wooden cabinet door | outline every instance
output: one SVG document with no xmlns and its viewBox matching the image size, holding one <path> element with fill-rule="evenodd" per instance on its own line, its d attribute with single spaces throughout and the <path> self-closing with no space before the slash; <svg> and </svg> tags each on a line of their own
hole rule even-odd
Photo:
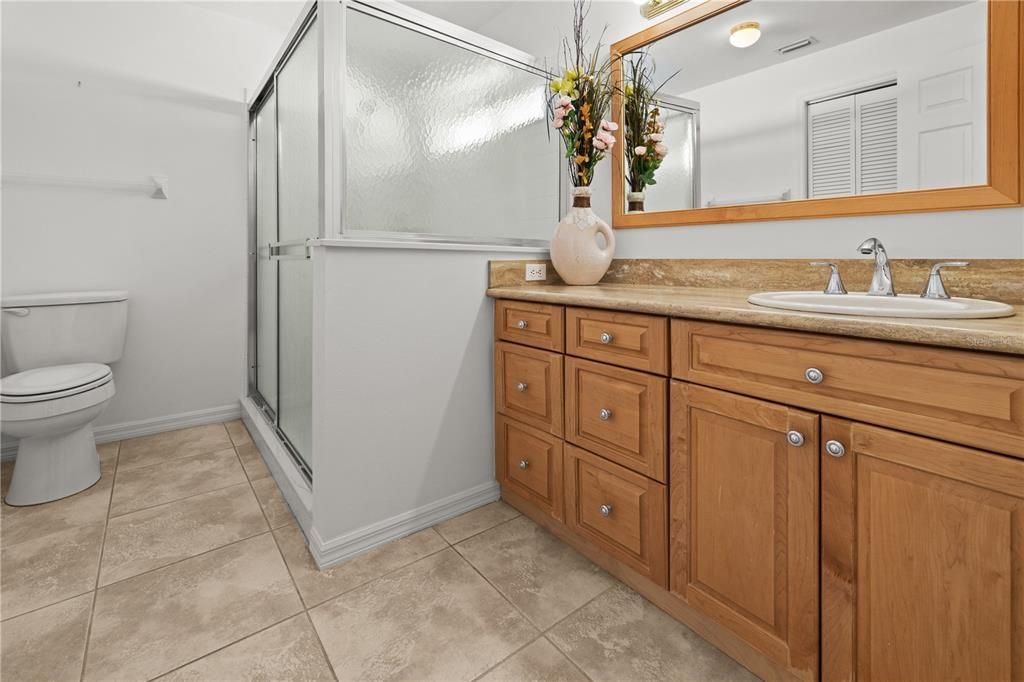
<svg viewBox="0 0 1024 682">
<path fill-rule="evenodd" d="M 834 418 L 824 418 L 822 427 L 822 679 L 871 681 L 1024 680 L 1024 461 Z"/>
<path fill-rule="evenodd" d="M 818 648 L 818 454 L 818 415 L 687 383 L 673 382 L 671 391 L 670 550 L 670 589 L 694 608 L 700 610 L 800 678 L 810 680 L 817 679 Z"/>
</svg>

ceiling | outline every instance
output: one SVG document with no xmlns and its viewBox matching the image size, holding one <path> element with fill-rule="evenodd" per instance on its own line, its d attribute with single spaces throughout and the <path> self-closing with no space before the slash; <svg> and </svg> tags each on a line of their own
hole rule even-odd
<svg viewBox="0 0 1024 682">
<path fill-rule="evenodd" d="M 890 0 L 883 2 L 864 0 L 754 0 L 693 26 L 660 41 L 649 49 L 659 72 L 664 78 L 675 71 L 680 71 L 665 91 L 683 94 L 704 86 L 831 48 L 850 41 L 967 4 L 965 0 Z M 742 49 L 732 47 L 728 41 L 731 27 L 739 22 L 756 21 L 761 23 L 762 36 L 755 45 Z M 813 37 L 818 43 L 785 55 L 777 54 L 776 49 L 806 37 Z"/>
</svg>

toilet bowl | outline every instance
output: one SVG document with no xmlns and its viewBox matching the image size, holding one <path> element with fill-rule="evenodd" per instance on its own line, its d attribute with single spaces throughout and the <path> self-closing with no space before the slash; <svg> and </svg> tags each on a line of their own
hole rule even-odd
<svg viewBox="0 0 1024 682">
<path fill-rule="evenodd" d="M 29 370 L 0 378 L 0 420 L 3 432 L 20 439 L 15 469 L 5 501 L 12 506 L 32 505 L 66 497 L 91 486 L 101 477 L 92 424 L 116 393 L 110 367 L 97 363 L 78 363 Z"/>
<path fill-rule="evenodd" d="M 100 477 L 100 466 L 92 424 L 115 395 L 114 375 L 107 363 L 119 361 L 123 352 L 127 317 L 127 293 L 117 291 L 30 294 L 3 298 L 3 322 L 1 326 L 4 371 L 11 372 L 0 379 L 0 431 L 19 439 L 17 457 L 5 503 L 15 506 L 38 504 L 66 497 L 92 486 Z"/>
</svg>

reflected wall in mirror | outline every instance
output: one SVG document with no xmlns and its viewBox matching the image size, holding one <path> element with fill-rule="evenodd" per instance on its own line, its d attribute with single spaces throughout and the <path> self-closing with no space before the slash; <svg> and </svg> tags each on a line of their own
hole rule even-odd
<svg viewBox="0 0 1024 682">
<path fill-rule="evenodd" d="M 867 211 L 862 203 L 829 204 L 821 200 L 913 193 L 932 189 L 1001 186 L 1004 195 L 973 203 L 984 205 L 1014 205 L 1020 196 L 1019 74 L 1012 96 L 1013 110 L 999 112 L 997 132 L 1011 126 L 1012 177 L 989 177 L 997 140 L 990 140 L 990 82 L 1000 82 L 1004 69 L 1019 72 L 1020 3 L 992 3 L 991 11 L 1003 13 L 1013 37 L 999 36 L 1000 46 L 990 45 L 990 3 L 985 0 L 893 0 L 883 4 L 852 0 L 753 0 L 727 3 L 710 0 L 613 46 L 622 90 L 615 112 L 630 124 L 631 76 L 640 65 L 650 70 L 649 81 L 657 85 L 658 137 L 666 152 L 644 188 L 637 181 L 635 147 L 627 137 L 616 174 L 615 227 L 681 223 L 652 214 L 781 204 L 792 205 L 744 213 L 720 211 L 681 222 L 886 212 L 880 204 Z M 993 47 L 999 47 L 999 74 L 990 74 Z M 929 206 L 901 208 L 894 205 L 891 210 L 928 210 Z"/>
</svg>

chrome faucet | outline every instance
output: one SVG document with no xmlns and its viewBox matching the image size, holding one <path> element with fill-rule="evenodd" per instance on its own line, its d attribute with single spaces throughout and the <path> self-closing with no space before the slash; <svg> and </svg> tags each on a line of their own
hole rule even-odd
<svg viewBox="0 0 1024 682">
<path fill-rule="evenodd" d="M 868 295 L 883 296 L 896 296 L 889 260 L 883 244 L 876 238 L 872 237 L 866 240 L 858 247 L 860 252 L 865 255 L 874 255 L 875 261 L 875 267 Z"/>
</svg>

